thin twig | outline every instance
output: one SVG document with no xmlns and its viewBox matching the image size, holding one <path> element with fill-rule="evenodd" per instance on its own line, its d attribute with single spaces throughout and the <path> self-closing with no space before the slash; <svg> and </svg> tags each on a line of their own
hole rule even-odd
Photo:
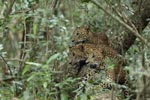
<svg viewBox="0 0 150 100">
<path fill-rule="evenodd" d="M 147 81 L 146 80 L 146 76 L 143 76 L 143 82 L 144 88 L 142 93 L 144 100 L 147 100 L 146 96 L 147 94 L 146 90 L 147 92 L 146 85 Z M 148 69 L 146 68 L 145 59 L 145 50 L 143 50 L 144 48 L 144 44 L 142 44 L 142 51 L 143 49 L 142 56 L 142 61 L 141 59 L 142 63 L 142 66 L 144 70 Z"/>
<path fill-rule="evenodd" d="M 13 74 L 10 67 L 7 62 L 1 54 L 0 56 L 4 62 L 7 66 L 10 72 L 10 75 L 14 75 Z"/>
<path fill-rule="evenodd" d="M 25 60 L 15 59 L 10 58 L 9 60 L 9 58 L 5 58 L 5 61 L 14 61 L 21 62 L 25 62 Z M 4 60 L 2 59 L 0 59 L 0 60 Z"/>
<path fill-rule="evenodd" d="M 8 9 L 6 11 L 6 15 L 5 13 L 6 19 L 8 17 L 12 10 L 12 8 L 15 2 L 15 0 L 10 0 L 10 4 Z"/>
</svg>

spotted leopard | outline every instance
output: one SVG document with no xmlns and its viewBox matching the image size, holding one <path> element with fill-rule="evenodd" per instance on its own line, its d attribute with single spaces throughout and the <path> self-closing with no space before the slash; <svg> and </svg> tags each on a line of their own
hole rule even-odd
<svg viewBox="0 0 150 100">
<path fill-rule="evenodd" d="M 103 68 L 105 68 L 105 60 L 107 57 L 110 58 L 117 59 L 117 61 L 123 61 L 124 59 L 124 57 L 123 57 L 116 52 L 113 48 L 109 46 L 110 44 L 107 35 L 103 33 L 96 34 L 91 32 L 89 27 L 81 26 L 82 27 L 77 27 L 74 31 L 72 36 L 71 39 L 74 45 L 71 47 L 70 52 L 71 57 L 70 58 L 72 64 L 76 65 L 76 67 L 80 66 L 80 71 L 78 71 L 79 75 L 83 72 L 84 68 L 87 69 L 89 69 L 86 74 L 82 75 L 84 76 L 80 75 L 84 78 L 82 79 L 85 80 L 88 82 L 92 80 L 94 80 L 95 76 L 94 74 L 100 71 L 98 70 Z M 113 69 L 109 69 L 105 72 L 107 73 L 106 76 L 105 81 L 101 82 L 100 85 L 101 86 L 104 88 L 111 88 L 111 82 L 114 81 L 115 74 Z M 86 67 L 89 66 L 91 67 Z M 92 70 L 92 75 L 91 73 Z"/>
<path fill-rule="evenodd" d="M 109 41 L 107 35 L 104 33 L 98 32 L 100 33 L 95 33 L 91 32 L 89 27 L 85 26 L 79 26 L 81 27 L 77 27 L 74 31 L 72 36 L 71 39 L 74 44 L 85 43 L 96 44 L 94 45 L 104 44 L 109 45 Z"/>
<path fill-rule="evenodd" d="M 75 65 L 77 66 L 75 67 L 81 67 L 85 65 L 89 65 L 88 66 L 93 68 L 100 69 L 98 70 L 104 69 L 104 64 L 105 56 L 101 53 L 103 52 L 101 48 L 97 48 L 95 45 L 89 44 L 80 44 L 76 45 L 70 48 L 69 56 L 70 64 Z M 82 65 L 81 63 L 82 61 Z"/>
</svg>

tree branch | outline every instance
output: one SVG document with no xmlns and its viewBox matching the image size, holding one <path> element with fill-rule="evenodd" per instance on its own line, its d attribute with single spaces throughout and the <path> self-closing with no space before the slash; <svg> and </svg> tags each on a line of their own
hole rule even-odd
<svg viewBox="0 0 150 100">
<path fill-rule="evenodd" d="M 121 20 L 116 16 L 115 16 L 108 11 L 103 8 L 96 0 L 91 0 L 92 3 L 96 5 L 96 6 L 102 10 L 107 14 L 112 17 L 112 18 L 118 22 L 127 29 L 131 32 L 131 34 L 135 35 L 137 37 L 145 44 L 149 47 L 149 45 L 147 43 L 146 39 L 143 38 L 139 33 L 137 29 L 133 27 L 133 28 L 126 23 Z"/>
</svg>

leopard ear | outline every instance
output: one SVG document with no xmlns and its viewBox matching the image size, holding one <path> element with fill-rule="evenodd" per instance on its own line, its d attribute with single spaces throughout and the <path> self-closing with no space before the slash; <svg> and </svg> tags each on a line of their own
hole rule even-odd
<svg viewBox="0 0 150 100">
<path fill-rule="evenodd" d="M 74 32 L 75 31 L 81 27 L 77 26 L 74 28 Z"/>
<path fill-rule="evenodd" d="M 88 30 L 90 30 L 90 26 L 88 25 L 89 26 L 85 26 L 86 30 L 90 31 Z"/>
<path fill-rule="evenodd" d="M 78 25 L 76 28 L 80 28 Z"/>
</svg>

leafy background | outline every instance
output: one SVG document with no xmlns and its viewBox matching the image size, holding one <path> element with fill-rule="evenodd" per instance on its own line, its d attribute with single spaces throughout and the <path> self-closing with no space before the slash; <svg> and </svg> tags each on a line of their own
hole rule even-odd
<svg viewBox="0 0 150 100">
<path fill-rule="evenodd" d="M 124 32 L 124 28 L 110 16 L 105 13 L 99 9 L 92 3 L 88 0 L 24 0 L 1 0 L 0 3 L 0 62 L 0 99 L 3 100 L 66 100 L 70 97 L 69 93 L 74 83 L 78 79 L 74 79 L 69 77 L 63 77 L 62 74 L 63 74 L 62 69 L 67 69 L 67 67 L 71 65 L 68 64 L 68 49 L 71 44 L 70 38 L 72 34 L 75 27 L 83 25 L 90 25 L 93 32 L 99 32 L 97 31 L 105 32 L 109 37 L 114 38 L 121 35 L 120 34 Z M 127 53 L 126 57 L 128 64 L 126 68 L 129 72 L 129 78 L 133 86 L 137 88 L 135 90 L 138 94 L 141 90 L 143 85 L 143 80 L 142 76 L 144 75 L 149 77 L 149 69 L 143 71 L 142 62 L 142 58 L 144 54 L 146 67 L 150 65 L 149 60 L 150 56 L 148 47 L 141 47 L 142 43 L 137 39 L 134 46 L 133 45 Z M 117 16 L 121 16 L 122 19 L 133 14 L 136 8 L 136 5 L 133 5 L 130 0 L 99 0 L 100 4 L 113 14 Z M 148 41 L 150 37 L 149 34 L 150 30 L 149 25 L 142 33 L 142 34 Z M 87 100 L 88 98 L 87 94 L 82 94 L 78 100 Z M 63 80 L 60 82 L 56 82 L 62 78 Z"/>
</svg>

